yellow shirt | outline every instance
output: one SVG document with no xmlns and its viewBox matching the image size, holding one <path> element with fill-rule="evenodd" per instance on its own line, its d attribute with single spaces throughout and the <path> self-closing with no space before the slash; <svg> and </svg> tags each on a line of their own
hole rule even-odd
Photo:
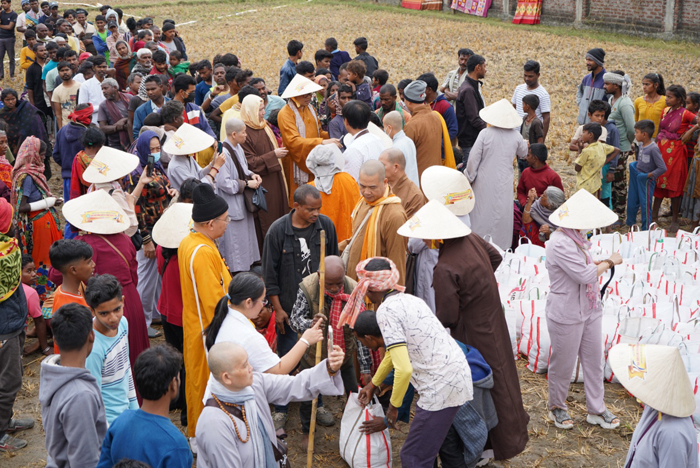
<svg viewBox="0 0 700 468">
<path fill-rule="evenodd" d="M 635 122 L 646 119 L 654 121 L 655 129 L 653 137 L 655 138 L 658 132 L 662 113 L 666 105 L 665 96 L 660 96 L 660 99 L 656 103 L 652 104 L 647 103 L 643 96 L 638 98 L 634 101 L 635 115 Z"/>
<path fill-rule="evenodd" d="M 574 163 L 582 167 L 581 171 L 576 174 L 576 190 L 584 189 L 595 195 L 602 185 L 602 179 L 601 170 L 605 163 L 606 157 L 616 149 L 609 145 L 597 141 L 584 149 Z"/>
<path fill-rule="evenodd" d="M 239 99 L 237 94 L 235 94 L 220 104 L 219 109 L 220 109 L 222 114 L 223 114 L 228 110 L 232 108 L 233 106 L 239 102 Z M 225 122 L 222 118 L 222 126 L 224 122 Z"/>
<path fill-rule="evenodd" d="M 220 141 L 226 141 L 228 137 L 226 134 L 225 126 L 226 128 L 226 123 L 229 119 L 234 118 L 240 119 L 240 107 L 237 103 L 225 111 L 222 110 L 223 114 L 222 116 L 220 132 Z M 236 99 L 239 98 L 235 95 Z"/>
<path fill-rule="evenodd" d="M 35 53 L 26 46 L 21 49 L 20 56 L 20 68 L 25 71 L 33 64 L 35 60 Z"/>
<path fill-rule="evenodd" d="M 188 432 L 190 437 L 194 437 L 198 418 L 203 408 L 202 401 L 210 374 L 207 363 L 202 334 L 213 318 L 217 304 L 222 297 L 226 295 L 232 277 L 214 241 L 200 233 L 190 233 L 181 243 L 178 250 L 178 257 L 183 305 L 183 351 L 187 376 L 186 385 L 186 392 L 188 419 Z M 193 254 L 195 259 L 192 265 L 198 294 L 195 294 L 190 267 Z M 200 307 L 198 311 L 197 302 Z"/>
</svg>

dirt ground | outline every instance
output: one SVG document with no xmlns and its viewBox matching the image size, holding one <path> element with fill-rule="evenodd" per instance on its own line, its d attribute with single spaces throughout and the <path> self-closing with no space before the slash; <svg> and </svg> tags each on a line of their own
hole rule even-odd
<svg viewBox="0 0 700 468">
<path fill-rule="evenodd" d="M 322 48 L 325 37 L 337 37 L 342 49 L 351 51 L 353 38 L 363 35 L 369 40 L 371 54 L 379 59 L 380 67 L 389 71 L 391 84 L 432 70 L 440 81 L 457 65 L 456 52 L 460 47 L 468 47 L 487 57 L 488 71 L 483 92 L 487 105 L 503 98 L 510 99 L 515 86 L 522 82 L 522 64 L 528 59 L 537 59 L 542 65 L 541 82 L 552 96 L 552 123 L 547 141 L 550 152 L 550 164 L 562 177 L 567 194 L 571 195 L 575 183 L 573 166 L 567 160 L 569 140 L 576 126 L 576 87 L 585 73 L 584 54 L 589 48 L 602 47 L 607 51 L 606 65 L 609 70 L 621 69 L 632 75 L 633 87 L 630 93 L 633 99 L 641 94 L 641 77 L 648 72 L 662 72 L 667 84 L 678 83 L 693 91 L 700 90 L 700 59 L 697 53 L 681 45 L 671 43 L 667 49 L 657 43 L 648 46 L 619 38 L 552 34 L 544 27 L 516 27 L 454 15 L 381 8 L 344 2 L 340 4 L 323 1 L 216 2 L 209 0 L 184 1 L 164 0 L 146 3 L 139 0 L 123 0 L 118 3 L 127 16 L 151 16 L 159 26 L 165 18 L 174 18 L 192 61 L 209 58 L 220 52 L 236 52 L 244 66 L 267 80 L 268 87 L 276 91 L 280 67 L 286 58 L 285 44 L 294 37 L 305 44 L 304 59 L 311 60 L 316 49 Z M 525 467 L 623 467 L 631 434 L 640 416 L 640 408 L 619 385 L 606 384 L 606 404 L 622 421 L 622 425 L 613 432 L 591 427 L 585 421 L 585 399 L 582 384 L 572 384 L 569 401 L 576 427 L 568 432 L 556 429 L 546 417 L 547 376 L 531 374 L 521 359 L 517 363 L 525 406 L 531 418 L 529 426 L 530 441 L 524 452 L 514 459 L 490 466 Z M 11 468 L 44 466 L 46 455 L 38 400 L 40 353 L 24 357 L 25 378 L 15 406 L 16 415 L 35 417 L 37 427 L 19 434 L 29 442 L 28 447 L 13 454 L 0 454 L 0 467 Z M 338 454 L 338 435 L 344 400 L 335 397 L 324 400 L 336 418 L 336 427 L 317 429 L 314 467 L 347 467 Z M 297 405 L 292 405 L 288 426 L 290 454 L 294 466 L 304 466 L 307 448 L 302 447 Z M 391 433 L 395 466 L 400 466 L 399 451 L 408 429 L 406 424 Z M 60 169 L 54 165 L 54 177 L 51 182 L 53 193 L 61 194 Z M 22 80 L 18 78 L 1 84 L 19 89 Z M 179 427 L 179 414 L 173 412 L 170 419 Z M 92 19 L 97 10 L 88 7 Z"/>
</svg>

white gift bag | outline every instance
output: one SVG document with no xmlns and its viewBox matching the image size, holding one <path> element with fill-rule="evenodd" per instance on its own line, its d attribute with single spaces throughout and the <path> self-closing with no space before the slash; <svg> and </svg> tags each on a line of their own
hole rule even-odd
<svg viewBox="0 0 700 468">
<path fill-rule="evenodd" d="M 546 249 L 543 247 L 533 244 L 529 238 L 525 237 L 520 237 L 518 242 L 518 246 L 515 250 L 514 253 L 522 255 L 526 257 L 532 257 L 536 259 L 541 262 L 544 260 Z M 522 243 L 523 239 L 527 241 L 526 243 Z"/>
<path fill-rule="evenodd" d="M 384 418 L 384 413 L 382 408 L 375 396 L 374 402 L 364 407 L 360 404 L 357 393 L 351 393 L 348 399 L 341 422 L 339 441 L 340 455 L 351 468 L 359 468 L 392 467 L 392 452 L 390 436 L 388 428 L 380 432 L 367 435 L 360 432 L 362 422 L 371 420 L 374 416 Z"/>
</svg>

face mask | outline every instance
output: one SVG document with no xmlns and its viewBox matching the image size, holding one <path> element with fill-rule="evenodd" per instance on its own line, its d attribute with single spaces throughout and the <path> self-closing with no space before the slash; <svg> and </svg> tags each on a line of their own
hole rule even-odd
<svg viewBox="0 0 700 468">
<path fill-rule="evenodd" d="M 388 130 L 385 126 L 385 129 L 384 130 L 386 135 L 390 136 L 391 130 Z"/>
<path fill-rule="evenodd" d="M 150 155 L 154 157 L 154 161 L 157 162 L 159 161 L 161 156 L 161 151 L 154 153 L 150 153 L 152 154 Z"/>
</svg>

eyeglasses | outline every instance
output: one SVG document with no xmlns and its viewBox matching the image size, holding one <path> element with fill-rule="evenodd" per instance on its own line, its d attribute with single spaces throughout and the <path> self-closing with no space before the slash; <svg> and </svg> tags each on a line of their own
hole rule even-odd
<svg viewBox="0 0 700 468">
<path fill-rule="evenodd" d="M 218 218 L 214 219 L 214 221 L 218 221 L 225 222 L 227 224 L 229 224 L 230 220 L 228 216 L 224 217 L 226 218 Z"/>
</svg>

